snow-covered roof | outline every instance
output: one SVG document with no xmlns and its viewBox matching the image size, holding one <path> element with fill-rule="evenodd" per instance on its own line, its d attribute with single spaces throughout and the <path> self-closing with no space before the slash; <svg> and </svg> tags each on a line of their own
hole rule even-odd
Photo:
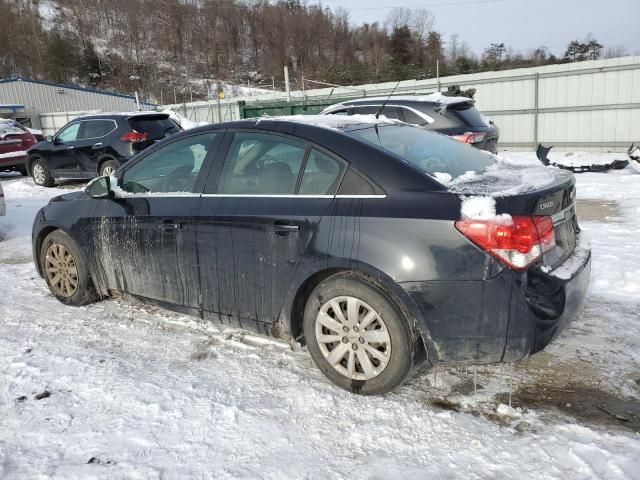
<svg viewBox="0 0 640 480">
<path fill-rule="evenodd" d="M 263 121 L 279 121 L 299 123 L 321 127 L 334 130 L 341 130 L 348 127 L 361 125 L 404 124 L 402 122 L 388 118 L 381 114 L 378 119 L 374 114 L 368 115 L 354 115 L 350 116 L 334 115 L 304 115 L 282 116 L 271 117 L 266 116 L 256 119 L 256 125 Z"/>
<path fill-rule="evenodd" d="M 445 95 L 440 92 L 436 92 L 426 95 L 406 95 L 388 96 L 366 97 L 355 100 L 351 100 L 343 103 L 348 104 L 353 104 L 354 101 L 361 102 L 369 101 L 374 102 L 387 101 L 392 104 L 395 101 L 408 101 L 429 102 L 438 103 L 443 105 L 447 105 L 460 103 L 473 102 L 473 99 L 467 97 L 455 96 L 449 96 Z M 332 106 L 332 108 L 339 105 L 338 104 Z"/>
</svg>

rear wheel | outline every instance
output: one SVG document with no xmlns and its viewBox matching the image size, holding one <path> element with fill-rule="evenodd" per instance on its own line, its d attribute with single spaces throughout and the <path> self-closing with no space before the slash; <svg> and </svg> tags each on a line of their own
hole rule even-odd
<svg viewBox="0 0 640 480">
<path fill-rule="evenodd" d="M 33 162 L 31 167 L 33 180 L 37 185 L 42 186 L 49 187 L 53 187 L 55 183 L 54 178 L 51 174 L 44 160 L 40 158 L 36 158 Z"/>
<path fill-rule="evenodd" d="M 109 176 L 113 175 L 120 165 L 119 164 L 116 160 L 111 159 L 106 161 L 101 165 L 100 174 L 102 176 Z"/>
<path fill-rule="evenodd" d="M 82 258 L 76 244 L 67 234 L 60 230 L 56 230 L 45 237 L 40 250 L 40 265 L 49 289 L 58 300 L 68 305 L 78 306 L 90 303 L 97 299 L 97 295 L 90 279 L 87 267 Z"/>
<path fill-rule="evenodd" d="M 413 361 L 413 351 L 410 328 L 401 314 L 384 292 L 353 274 L 339 274 L 329 278 L 316 287 L 308 299 L 304 315 L 304 333 L 310 353 L 316 364 L 331 381 L 344 389 L 361 394 L 381 394 L 390 391 L 401 384 L 408 377 Z"/>
</svg>

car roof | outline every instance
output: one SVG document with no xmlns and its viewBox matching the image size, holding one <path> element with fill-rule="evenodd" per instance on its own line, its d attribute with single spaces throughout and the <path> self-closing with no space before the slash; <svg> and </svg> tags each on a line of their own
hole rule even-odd
<svg viewBox="0 0 640 480">
<path fill-rule="evenodd" d="M 79 116 L 73 120 L 107 119 L 124 118 L 130 118 L 138 116 L 158 116 L 164 118 L 168 118 L 169 114 L 161 112 L 149 111 L 139 111 L 135 112 L 107 112 L 93 113 Z"/>
</svg>

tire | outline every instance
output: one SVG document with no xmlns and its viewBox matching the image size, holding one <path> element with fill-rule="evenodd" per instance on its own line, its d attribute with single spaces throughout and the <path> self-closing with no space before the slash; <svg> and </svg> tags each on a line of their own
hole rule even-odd
<svg viewBox="0 0 640 480">
<path fill-rule="evenodd" d="M 32 177 L 37 185 L 47 187 L 53 187 L 55 183 L 54 177 L 51 174 L 45 161 L 41 158 L 37 158 L 33 160 L 31 167 Z"/>
<path fill-rule="evenodd" d="M 120 166 L 120 165 L 116 160 L 110 159 L 103 162 L 100 168 L 100 176 L 108 176 L 113 174 Z"/>
<path fill-rule="evenodd" d="M 387 393 L 403 383 L 408 376 L 413 365 L 414 351 L 410 327 L 404 317 L 380 288 L 368 283 L 355 273 L 342 273 L 330 277 L 318 285 L 308 298 L 304 312 L 303 325 L 304 334 L 309 351 L 318 368 L 336 385 L 354 393 L 368 395 Z M 342 313 L 342 317 L 336 313 L 336 306 Z M 349 305 L 354 306 L 350 311 Z"/>
<path fill-rule="evenodd" d="M 67 305 L 76 306 L 86 305 L 97 300 L 98 296 L 89 275 L 88 269 L 76 244 L 67 234 L 60 230 L 55 230 L 46 236 L 42 243 L 39 254 L 40 267 L 50 291 L 59 301 Z"/>
</svg>

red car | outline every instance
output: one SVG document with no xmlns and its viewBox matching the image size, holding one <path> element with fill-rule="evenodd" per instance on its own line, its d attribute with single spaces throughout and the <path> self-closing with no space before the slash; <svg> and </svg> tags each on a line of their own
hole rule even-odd
<svg viewBox="0 0 640 480">
<path fill-rule="evenodd" d="M 26 151 L 31 147 L 37 143 L 37 138 L 24 127 L 13 120 L 0 119 L 0 171 L 9 170 L 14 170 L 19 172 L 24 175 L 27 175 L 26 163 L 27 156 Z"/>
</svg>

